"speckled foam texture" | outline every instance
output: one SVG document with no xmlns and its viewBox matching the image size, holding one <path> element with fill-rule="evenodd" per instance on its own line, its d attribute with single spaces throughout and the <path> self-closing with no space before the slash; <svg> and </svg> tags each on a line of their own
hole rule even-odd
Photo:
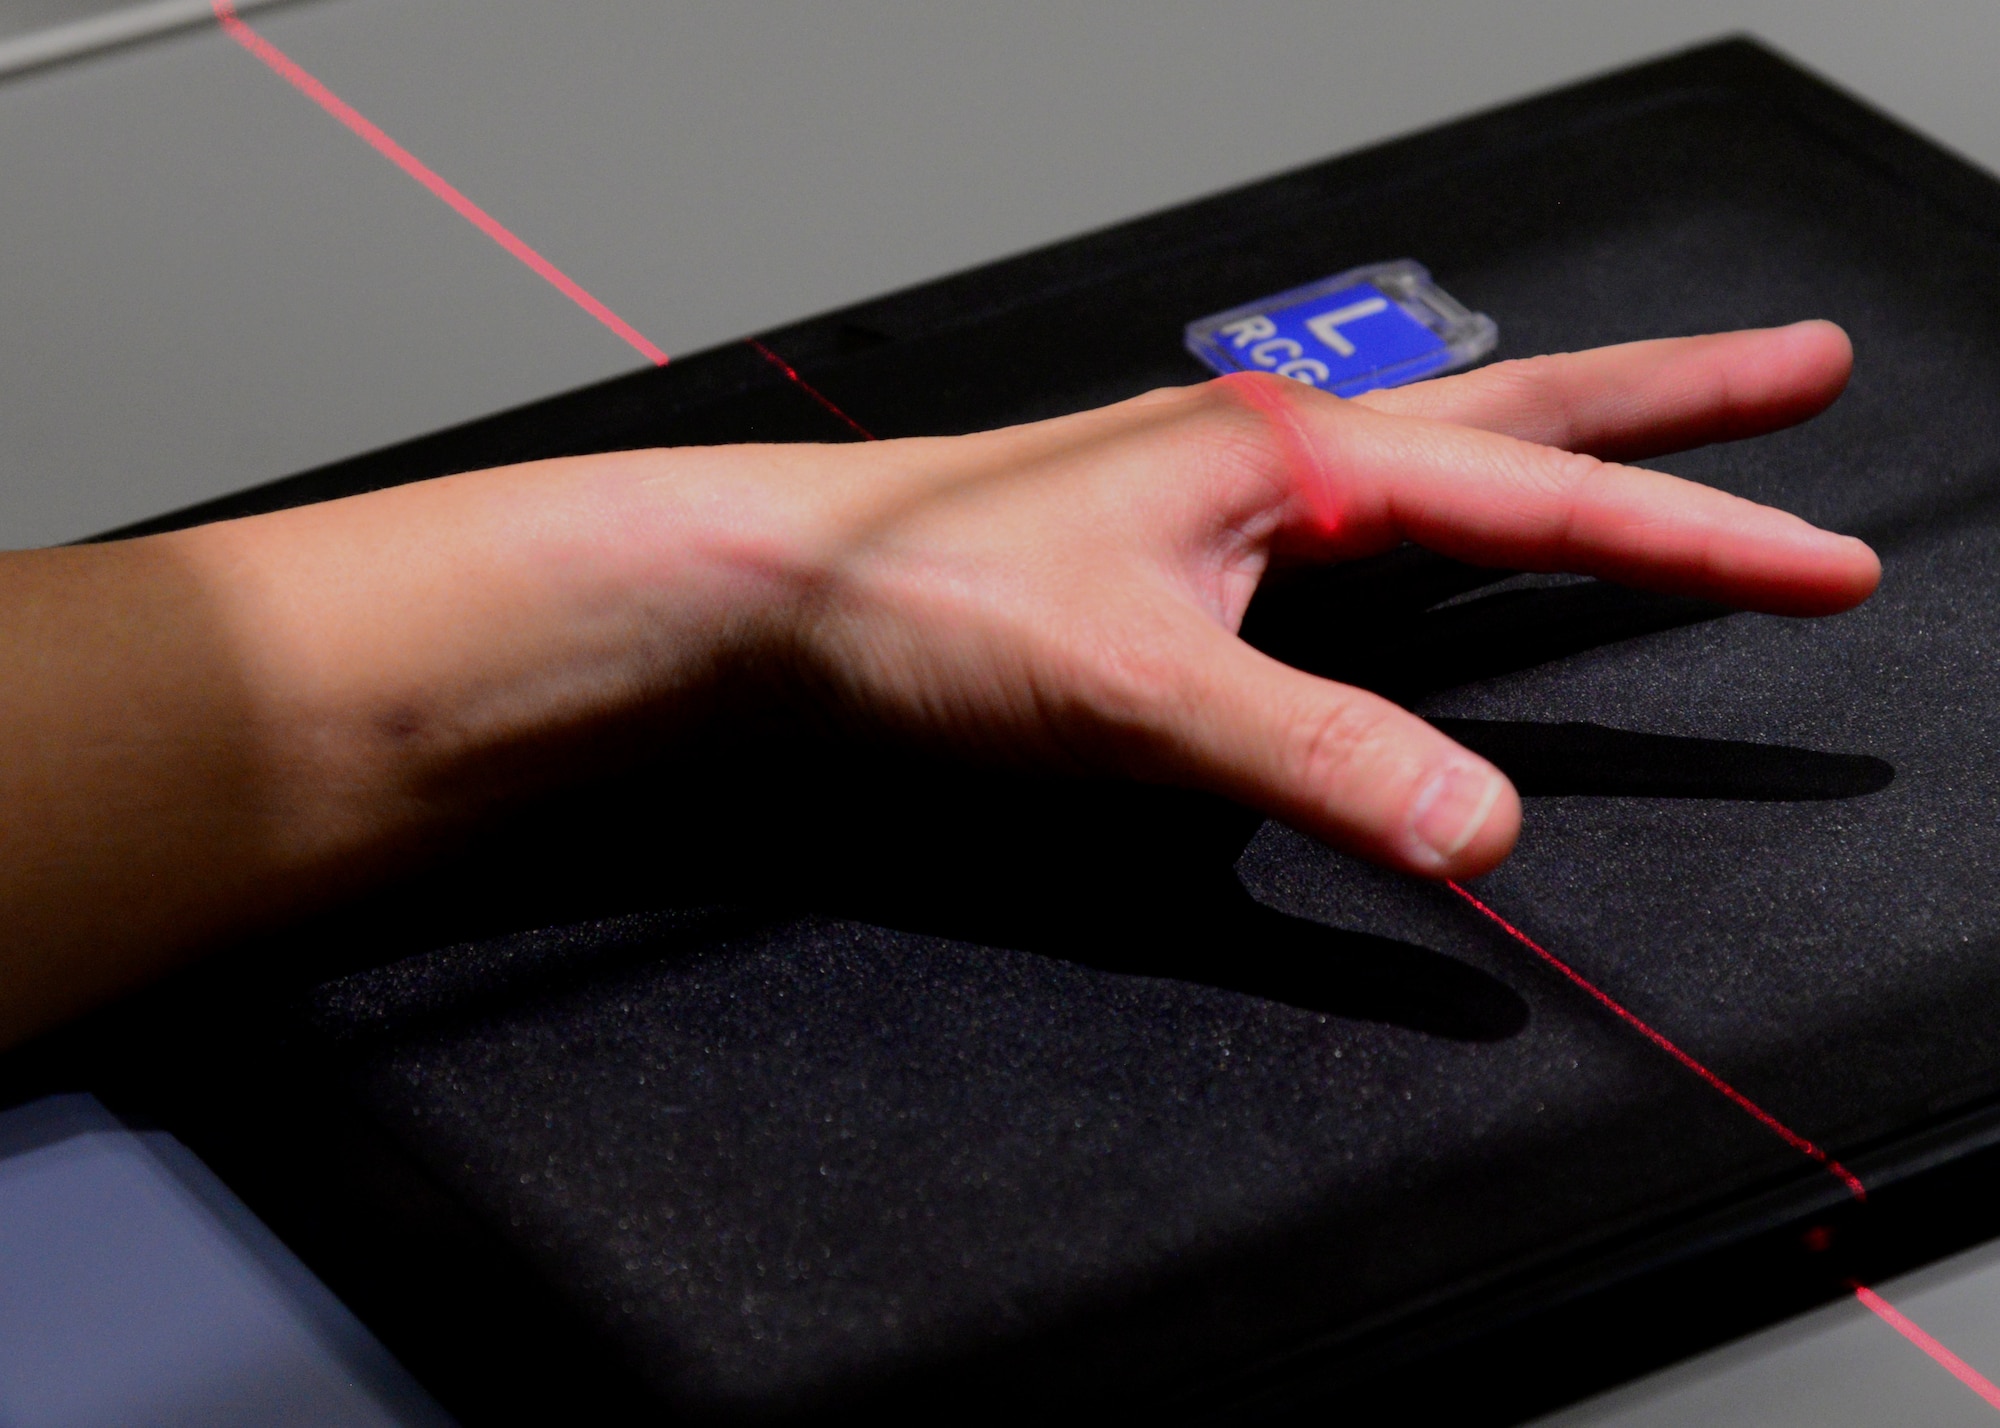
<svg viewBox="0 0 2000 1428">
<path fill-rule="evenodd" d="M 1168 1394 L 1567 1248 L 1813 1168 L 1441 890 L 1388 875 L 1196 799 L 1003 787 L 1004 778 L 857 766 L 814 795 L 742 771 L 746 806 L 713 826 L 674 834 L 675 806 L 650 808 L 683 903 L 724 907 L 712 917 L 634 914 L 440 949 L 322 986 L 314 1014 L 374 1112 L 613 1340 L 666 1402 L 693 1409 L 772 1410 L 948 1370 L 993 1393 Z M 1608 797 L 1531 799 L 1520 849 L 1479 894 L 1800 1131 L 1841 1152 L 2000 1092 L 2000 781 L 2000 245 L 1783 113 L 1703 96 L 1544 136 L 1359 197 L 1307 189 L 1265 229 L 981 316 L 955 332 L 823 357 L 814 380 L 884 432 L 985 424 L 1193 376 L 1172 344 L 1182 320 L 1355 262 L 1412 253 L 1500 326 L 1506 355 L 1822 315 L 1846 324 L 1860 354 L 1852 391 L 1804 429 L 1662 463 L 1877 542 L 1887 578 L 1869 606 L 1830 621 L 1678 617 L 1469 683 L 1419 670 L 1404 692 L 1428 715 L 1612 727 L 1874 757 L 1895 770 L 1880 792 L 1810 801 Z M 1109 368 L 1021 375 L 1029 341 L 1084 314 L 1135 314 Z M 1325 596 L 1329 666 L 1391 598 L 1367 577 Z M 1411 610 L 1411 647 L 1494 592 L 1475 589 L 1446 611 Z M 1553 619 L 1547 585 L 1496 611 L 1525 629 Z M 897 299 L 870 320 L 894 336 Z"/>
</svg>

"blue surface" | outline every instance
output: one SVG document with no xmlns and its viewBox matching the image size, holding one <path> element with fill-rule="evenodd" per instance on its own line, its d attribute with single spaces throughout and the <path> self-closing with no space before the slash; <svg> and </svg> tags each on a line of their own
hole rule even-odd
<svg viewBox="0 0 2000 1428">
<path fill-rule="evenodd" d="M 1451 351 L 1440 337 L 1371 284 L 1363 283 L 1301 297 L 1283 293 L 1256 311 L 1241 312 L 1194 345 L 1195 354 L 1219 372 L 1268 370 L 1343 396 L 1420 379 L 1444 368 L 1451 360 Z"/>
<path fill-rule="evenodd" d="M 356 1319 L 186 1149 L 163 1133 L 129 1131 L 91 1096 L 53 1097 L 0 1114 L 0 1428 L 236 1428 L 428 1427 L 451 1422 Z"/>
</svg>

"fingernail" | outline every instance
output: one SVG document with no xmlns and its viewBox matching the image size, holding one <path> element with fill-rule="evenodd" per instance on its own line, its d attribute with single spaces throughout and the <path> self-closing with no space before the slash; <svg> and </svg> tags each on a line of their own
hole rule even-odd
<svg viewBox="0 0 2000 1428">
<path fill-rule="evenodd" d="M 1412 827 L 1418 841 L 1442 863 L 1448 862 L 1464 849 L 1485 824 L 1504 787 L 1502 777 L 1489 767 L 1455 763 L 1432 777 L 1420 791 L 1413 805 Z"/>
</svg>

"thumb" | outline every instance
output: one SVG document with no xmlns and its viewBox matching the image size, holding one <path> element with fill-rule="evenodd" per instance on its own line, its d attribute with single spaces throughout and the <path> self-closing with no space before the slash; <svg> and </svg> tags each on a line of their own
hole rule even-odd
<svg viewBox="0 0 2000 1428">
<path fill-rule="evenodd" d="M 1474 877 L 1499 863 L 1513 847 L 1520 825 L 1519 795 L 1500 771 L 1407 711 L 1372 693 L 1305 674 L 1258 652 L 1219 626 L 1202 621 L 1189 635 L 1187 684 L 1164 718 L 1163 736 L 1176 778 L 1252 805 L 1328 843 L 1380 863 L 1436 879 Z"/>
</svg>

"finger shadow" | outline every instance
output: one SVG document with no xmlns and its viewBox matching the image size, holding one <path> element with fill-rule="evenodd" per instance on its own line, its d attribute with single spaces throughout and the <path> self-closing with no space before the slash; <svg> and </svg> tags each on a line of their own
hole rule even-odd
<svg viewBox="0 0 2000 1428">
<path fill-rule="evenodd" d="M 1469 964 L 1419 945 L 1289 915 L 1257 901 L 1237 879 L 1234 866 L 1262 818 L 1221 800 L 1168 789 L 1077 783 L 921 767 L 896 759 L 893 774 L 879 768 L 865 779 L 875 792 L 866 819 L 846 821 L 835 853 L 832 839 L 808 834 L 812 880 L 798 892 L 813 909 L 894 928 L 1047 956 L 1108 973 L 1191 983 L 1336 1017 L 1376 1022 L 1453 1040 L 1493 1041 L 1517 1034 L 1528 1022 L 1528 1004 L 1504 982 Z"/>
<path fill-rule="evenodd" d="M 1715 619 L 1734 612 L 1712 602 L 1636 590 L 1595 580 L 1473 594 L 1519 573 L 1473 567 L 1409 545 L 1384 555 L 1321 570 L 1293 571 L 1267 581 L 1250 606 L 1242 624 L 1242 638 L 1271 656 L 1313 674 L 1363 687 L 1403 703 L 1459 685 L 1512 673 L 1614 643 Z"/>
<path fill-rule="evenodd" d="M 1764 801 L 1821 801 L 1865 796 L 1886 789 L 1896 777 L 1893 764 L 1871 755 L 1823 752 L 1786 745 L 1641 733 L 1596 724 L 1433 718 L 1432 725 L 1502 769 L 1523 796 L 1606 796 Z"/>
<path fill-rule="evenodd" d="M 1452 957 L 1397 939 L 1336 927 L 1284 913 L 1259 902 L 1232 880 L 1232 891 L 1220 889 L 1203 900 L 1166 909 L 1144 932 L 1080 939 L 1073 928 L 1050 937 L 1027 939 L 1048 955 L 1110 973 L 1168 979 L 1227 991 L 1329 1016 L 1391 1025 L 1451 1040 L 1488 1043 L 1509 1038 L 1527 1027 L 1528 1003 L 1503 981 Z"/>
<path fill-rule="evenodd" d="M 485 837 L 423 885 L 378 898 L 371 935 L 331 938 L 378 964 L 396 944 L 414 951 L 666 907 L 755 909 L 757 919 L 816 914 L 1043 955 L 1118 975 L 1174 979 L 1316 1012 L 1474 1042 L 1506 1038 L 1526 1026 L 1528 1007 L 1503 981 L 1426 947 L 1287 915 L 1252 899 L 1232 871 L 1262 817 L 1222 800 L 1170 789 L 1046 778 L 880 749 L 750 731 L 680 755 L 648 777 L 542 804 Z M 1596 583 L 1491 591 L 1512 577 L 1409 548 L 1273 584 L 1252 608 L 1245 632 L 1299 665 L 1405 697 L 1724 614 L 1718 607 Z M 1847 799 L 1887 787 L 1895 770 L 1881 759 L 1767 744 L 1646 734 L 1591 724 L 1439 719 L 1436 726 L 1502 767 L 1524 794 L 1779 800 Z M 352 968 L 355 954 L 329 953 L 328 960 Z"/>
<path fill-rule="evenodd" d="M 1264 651 L 1310 673 L 1371 689 L 1404 703 L 1463 684 L 1525 670 L 1565 657 L 1733 613 L 1709 602 L 1637 591 L 1595 580 L 1490 591 L 1518 573 L 1470 566 L 1412 545 L 1381 556 L 1321 570 L 1295 572 L 1269 582 L 1245 615 L 1243 636 Z M 1438 718 L 1432 724 L 1503 769 L 1524 796 L 1609 796 L 1764 801 L 1810 801 L 1851 798 L 1878 792 L 1894 781 L 1894 766 L 1877 757 L 1747 741 L 1659 735 L 1582 722 L 1551 723 Z"/>
<path fill-rule="evenodd" d="M 825 916 L 981 947 L 1030 953 L 1117 975 L 1186 982 L 1340 1018 L 1369 1021 L 1454 1040 L 1491 1041 L 1514 1035 L 1528 1023 L 1528 1005 L 1505 983 L 1472 965 L 1421 946 L 1289 915 L 1257 902 L 1236 877 L 1235 865 L 1263 817 L 1220 799 L 1167 788 L 1071 781 L 934 761 L 887 749 L 856 755 L 852 748 L 824 763 L 807 750 L 710 759 L 705 780 L 684 767 L 662 774 L 657 789 L 634 784 L 551 802 L 492 832 L 427 878 L 344 913 L 330 941 L 366 954 L 323 962 L 322 977 L 343 977 L 442 947 L 467 964 L 464 977 L 427 967 L 414 993 L 426 1016 L 459 1014 L 472 996 L 458 981 L 514 988 L 594 974 L 600 955 L 640 956 L 720 927 Z M 661 921 L 657 908 L 713 909 L 689 932 L 686 917 Z M 596 927 L 584 940 L 530 930 Z"/>
</svg>

